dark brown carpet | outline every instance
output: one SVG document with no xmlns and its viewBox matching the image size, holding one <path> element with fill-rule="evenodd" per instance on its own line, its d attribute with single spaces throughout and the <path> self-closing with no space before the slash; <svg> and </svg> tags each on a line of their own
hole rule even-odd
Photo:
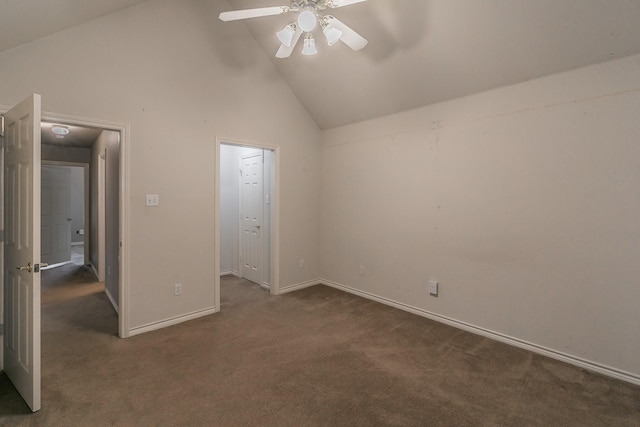
<svg viewBox="0 0 640 427">
<path fill-rule="evenodd" d="M 640 388 L 613 380 L 320 285 L 279 297 L 272 297 L 256 285 L 231 277 L 222 278 L 222 313 L 124 340 L 116 337 L 117 319 L 102 289 L 88 269 L 76 266 L 65 266 L 55 272 L 43 272 L 43 410 L 31 415 L 4 375 L 0 379 L 0 424 L 22 426 L 84 426 L 109 425 L 136 426 L 381 426 L 640 426 Z"/>
</svg>

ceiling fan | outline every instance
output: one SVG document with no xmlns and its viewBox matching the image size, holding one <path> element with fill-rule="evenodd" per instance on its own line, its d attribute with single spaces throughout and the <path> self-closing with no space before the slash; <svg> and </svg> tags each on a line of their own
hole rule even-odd
<svg viewBox="0 0 640 427">
<path fill-rule="evenodd" d="M 276 58 L 289 58 L 300 38 L 304 35 L 304 43 L 302 54 L 307 55 L 314 55 L 318 53 L 313 32 L 319 26 L 326 39 L 329 46 L 333 45 L 339 40 L 356 51 L 363 49 L 368 43 L 366 39 L 336 18 L 330 15 L 320 15 L 327 9 L 337 8 L 367 1 L 365 0 L 291 0 L 289 6 L 275 6 L 231 11 L 221 13 L 219 17 L 223 21 L 229 21 L 284 14 L 290 12 L 297 12 L 298 16 L 296 21 L 289 24 L 275 34 L 282 44 L 276 54 Z"/>
</svg>

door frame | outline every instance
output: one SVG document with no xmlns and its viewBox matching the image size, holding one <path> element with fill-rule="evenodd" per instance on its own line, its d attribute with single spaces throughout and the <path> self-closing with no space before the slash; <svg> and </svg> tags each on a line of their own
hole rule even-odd
<svg viewBox="0 0 640 427">
<path fill-rule="evenodd" d="M 97 230 L 98 268 L 95 272 L 100 282 L 104 282 L 106 278 L 106 273 L 105 269 L 106 263 L 106 149 L 98 153 L 97 160 Z"/>
<path fill-rule="evenodd" d="M 41 161 L 41 165 L 73 167 L 82 167 L 84 172 L 84 190 L 83 188 L 84 195 L 83 208 L 84 224 L 85 224 L 83 240 L 84 248 L 84 262 L 85 266 L 89 262 L 88 257 L 89 238 L 90 230 L 86 227 L 89 217 L 89 213 L 90 181 L 90 165 L 87 163 L 74 162 L 43 160 Z"/>
<path fill-rule="evenodd" d="M 119 234 L 120 249 L 119 270 L 118 333 L 119 338 L 126 338 L 130 336 L 129 321 L 130 317 L 129 308 L 129 284 L 130 280 L 129 257 L 129 229 L 130 225 L 128 203 L 130 191 L 129 181 L 130 171 L 129 161 L 130 157 L 129 137 L 130 133 L 130 125 L 128 124 L 83 117 L 48 112 L 42 111 L 42 121 L 59 123 L 65 125 L 72 125 L 90 127 L 118 132 L 120 136 L 119 161 Z M 87 242 L 87 235 L 85 226 L 85 245 Z"/>
<path fill-rule="evenodd" d="M 280 146 L 248 142 L 230 138 L 216 137 L 215 141 L 214 160 L 215 169 L 214 180 L 214 200 L 215 204 L 214 211 L 214 290 L 215 312 L 220 311 L 220 275 L 221 271 L 220 258 L 220 145 L 227 145 L 272 151 L 274 160 L 271 182 L 270 211 L 270 240 L 269 244 L 270 258 L 269 266 L 270 276 L 269 281 L 271 294 L 276 296 L 280 294 L 280 209 Z"/>
</svg>

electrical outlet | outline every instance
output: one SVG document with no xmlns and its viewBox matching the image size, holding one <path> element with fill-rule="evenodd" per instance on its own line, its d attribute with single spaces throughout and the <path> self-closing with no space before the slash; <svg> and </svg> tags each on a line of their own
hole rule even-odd
<svg viewBox="0 0 640 427">
<path fill-rule="evenodd" d="M 359 273 L 361 276 L 365 276 L 366 274 L 366 267 L 364 265 L 360 265 L 359 269 Z"/>
<path fill-rule="evenodd" d="M 429 280 L 429 294 L 432 296 L 437 297 L 438 295 L 438 284 L 437 280 Z"/>
<path fill-rule="evenodd" d="M 299 269 L 304 269 L 305 267 L 305 263 L 304 259 L 300 259 L 299 262 Z"/>
<path fill-rule="evenodd" d="M 182 295 L 182 284 L 175 284 L 174 289 L 174 296 L 177 296 Z"/>
<path fill-rule="evenodd" d="M 159 206 L 159 195 L 146 195 L 146 206 L 149 207 L 155 207 Z"/>
</svg>

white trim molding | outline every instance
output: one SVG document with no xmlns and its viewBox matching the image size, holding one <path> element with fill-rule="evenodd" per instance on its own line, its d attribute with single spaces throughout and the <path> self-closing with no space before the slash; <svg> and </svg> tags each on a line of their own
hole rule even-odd
<svg viewBox="0 0 640 427">
<path fill-rule="evenodd" d="M 509 336 L 474 325 L 434 313 L 356 289 L 339 283 L 324 279 L 320 279 L 315 282 L 311 282 L 306 286 L 285 288 L 289 291 L 297 290 L 316 284 L 321 284 L 402 310 L 408 312 L 469 332 L 545 356 L 609 377 L 640 386 L 640 376 L 565 353 Z"/>
<path fill-rule="evenodd" d="M 129 333 L 129 298 L 130 264 L 129 260 L 130 246 L 130 211 L 129 207 L 130 193 L 130 147 L 129 140 L 131 132 L 130 124 L 120 122 L 42 111 L 42 121 L 55 122 L 64 124 L 93 127 L 114 131 L 120 133 L 119 162 L 119 232 L 118 230 L 120 251 L 119 258 L 119 269 L 118 334 L 120 338 L 127 338 Z M 88 241 L 86 232 L 84 242 Z M 97 274 L 97 270 L 93 265 L 92 267 Z M 0 110 L 4 107 L 0 106 Z"/>
<path fill-rule="evenodd" d="M 144 325 L 130 329 L 128 336 L 130 337 L 148 332 L 179 324 L 188 321 L 207 316 L 215 313 L 218 311 L 214 307 L 197 311 L 191 313 Z"/>
<path fill-rule="evenodd" d="M 282 295 L 288 293 L 300 290 L 306 288 L 321 284 L 325 284 L 328 286 L 332 286 L 321 280 L 314 280 L 291 285 L 281 286 L 279 290 L 278 295 Z"/>
<path fill-rule="evenodd" d="M 236 271 L 230 270 L 228 271 L 221 271 L 220 274 L 221 278 L 223 276 L 230 276 L 240 277 L 240 274 Z"/>
</svg>

